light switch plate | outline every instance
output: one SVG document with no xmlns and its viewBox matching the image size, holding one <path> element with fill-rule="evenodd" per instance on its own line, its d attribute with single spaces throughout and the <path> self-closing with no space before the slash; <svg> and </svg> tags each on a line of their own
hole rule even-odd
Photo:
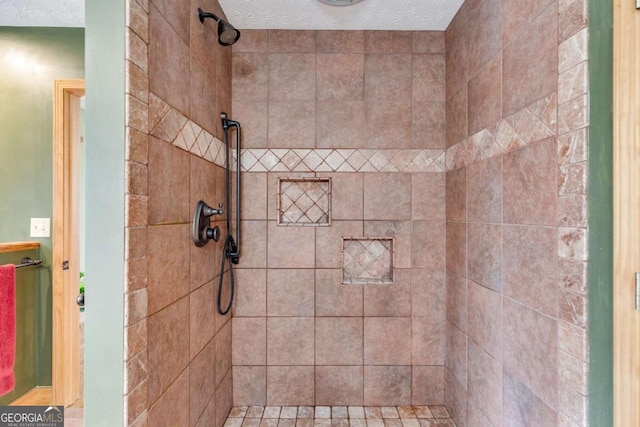
<svg viewBox="0 0 640 427">
<path fill-rule="evenodd" d="M 50 218 L 31 218 L 30 229 L 30 237 L 42 237 L 46 238 L 50 237 Z"/>
</svg>

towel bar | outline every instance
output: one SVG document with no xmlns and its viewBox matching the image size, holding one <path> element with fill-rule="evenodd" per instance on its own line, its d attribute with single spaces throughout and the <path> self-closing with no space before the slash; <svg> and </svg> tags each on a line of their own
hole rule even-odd
<svg viewBox="0 0 640 427">
<path fill-rule="evenodd" d="M 20 264 L 15 265 L 16 269 L 26 267 L 36 266 L 42 264 L 43 262 L 42 260 L 38 259 L 34 260 L 29 257 L 26 257 L 22 259 Z"/>
</svg>

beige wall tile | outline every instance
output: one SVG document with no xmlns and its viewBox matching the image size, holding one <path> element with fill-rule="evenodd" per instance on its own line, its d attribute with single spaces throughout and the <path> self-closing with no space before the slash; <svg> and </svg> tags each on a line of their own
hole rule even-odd
<svg viewBox="0 0 640 427">
<path fill-rule="evenodd" d="M 267 271 L 267 316 L 313 316 L 315 307 L 315 277 L 313 269 L 271 269 Z"/>
<path fill-rule="evenodd" d="M 176 379 L 162 396 L 149 408 L 148 421 L 150 425 L 167 427 L 179 425 L 189 425 L 189 370 L 187 369 Z"/>
<path fill-rule="evenodd" d="M 378 54 L 389 53 L 410 53 L 412 49 L 412 33 L 405 31 L 364 31 L 364 47 L 366 53 L 374 53 Z"/>
<path fill-rule="evenodd" d="M 317 100 L 362 101 L 364 98 L 364 54 L 317 54 Z"/>
<path fill-rule="evenodd" d="M 412 405 L 444 405 L 444 366 L 412 366 Z"/>
<path fill-rule="evenodd" d="M 365 133 L 365 148 L 390 149 L 410 148 L 412 141 L 412 106 L 409 98 L 407 99 L 403 98 L 403 100 L 397 101 L 375 101 L 365 102 L 365 118 L 366 122 Z"/>
<path fill-rule="evenodd" d="M 315 329 L 313 317 L 291 317 L 289 318 L 268 318 L 267 323 L 267 364 L 271 366 L 276 365 L 313 365 L 314 361 L 314 335 Z"/>
<path fill-rule="evenodd" d="M 480 69 L 476 75 L 469 81 L 468 96 L 468 134 L 472 135 L 497 123 L 502 117 L 502 64 L 500 56 L 493 59 Z"/>
<path fill-rule="evenodd" d="M 235 270 L 236 280 L 236 297 L 233 308 L 233 317 L 253 317 L 266 316 L 266 277 L 267 271 L 264 269 L 239 269 Z"/>
<path fill-rule="evenodd" d="M 267 343 L 266 334 L 266 318 L 234 318 L 232 321 L 232 360 L 233 366 L 254 365 L 266 365 L 266 347 Z"/>
<path fill-rule="evenodd" d="M 215 331 L 215 319 L 217 288 L 217 282 L 212 281 L 196 290 L 189 295 L 189 309 L 190 313 L 189 320 L 189 336 L 190 358 L 192 359 L 210 342 L 214 335 Z"/>
<path fill-rule="evenodd" d="M 394 283 L 381 285 L 364 285 L 364 316 L 392 316 L 396 317 L 403 316 L 410 316 L 412 304 L 411 295 L 411 271 L 407 269 L 394 269 Z"/>
<path fill-rule="evenodd" d="M 502 346 L 502 298 L 501 294 L 469 281 L 468 284 L 468 336 L 472 340 L 480 347 L 494 358 L 499 361 L 501 360 Z"/>
<path fill-rule="evenodd" d="M 316 316 L 362 316 L 363 312 L 363 286 L 342 285 L 342 271 L 339 269 L 316 269 Z"/>
<path fill-rule="evenodd" d="M 445 321 L 440 319 L 427 318 L 423 317 L 412 317 L 412 366 L 422 365 L 443 366 L 445 358 L 445 340 L 446 336 L 445 331 Z"/>
<path fill-rule="evenodd" d="M 315 372 L 315 399 L 316 405 L 363 405 L 363 366 L 317 366 Z"/>
<path fill-rule="evenodd" d="M 270 101 L 268 107 L 268 146 L 272 148 L 315 148 L 315 137 L 316 108 L 315 102 L 305 101 Z"/>
<path fill-rule="evenodd" d="M 273 53 L 268 55 L 269 83 L 269 101 L 314 101 L 316 94 L 316 59 L 315 54 L 301 53 Z"/>
<path fill-rule="evenodd" d="M 187 366 L 189 362 L 189 333 L 188 329 L 189 303 L 188 298 L 183 298 L 156 314 L 149 317 L 148 326 L 149 401 L 154 402 L 161 396 Z M 188 387 L 188 374 L 185 378 Z"/>
<path fill-rule="evenodd" d="M 268 264 L 269 268 L 315 268 L 315 230 L 311 227 L 280 227 L 273 221 L 269 221 L 268 226 Z"/>
<path fill-rule="evenodd" d="M 448 270 L 446 279 L 447 283 L 446 295 L 446 318 L 460 329 L 466 332 L 467 324 L 467 282 L 465 278 L 460 277 L 449 271 Z"/>
<path fill-rule="evenodd" d="M 267 404 L 280 406 L 285 405 L 313 405 L 315 400 L 314 391 L 314 366 L 269 366 L 267 369 Z"/>
<path fill-rule="evenodd" d="M 149 186 L 148 190 L 149 196 L 149 225 L 177 223 L 187 223 L 190 219 L 190 212 L 192 208 L 189 204 L 190 155 L 174 146 L 152 137 L 149 142 Z"/>
<path fill-rule="evenodd" d="M 432 101 L 443 102 L 446 100 L 445 87 L 445 54 L 415 54 L 412 56 L 413 84 L 412 93 L 414 102 Z"/>
<path fill-rule="evenodd" d="M 412 121 L 413 133 L 412 148 L 417 149 L 421 148 L 428 149 L 444 149 L 446 146 L 446 104 L 443 102 L 414 102 L 412 109 L 413 116 Z"/>
<path fill-rule="evenodd" d="M 190 242 L 187 223 L 183 225 L 168 225 L 149 227 L 148 235 L 149 251 L 148 257 L 149 273 L 148 289 L 149 293 L 149 314 L 154 313 L 187 294 L 189 290 L 189 253 L 188 246 Z"/>
<path fill-rule="evenodd" d="M 327 101 L 318 101 L 316 104 L 316 115 L 315 119 L 316 135 L 316 144 L 317 148 L 364 148 L 365 144 L 364 136 L 365 124 L 365 116 L 364 101 L 329 100 Z"/>
<path fill-rule="evenodd" d="M 232 362 L 232 322 L 228 321 L 215 335 L 215 376 L 216 386 L 218 389 L 225 386 L 224 384 L 225 378 L 230 377 Z M 231 395 L 231 389 L 227 392 Z"/>
<path fill-rule="evenodd" d="M 196 422 L 205 410 L 209 402 L 215 391 L 215 343 L 212 339 L 197 356 L 191 361 L 189 372 L 189 412 L 191 425 L 195 425 Z"/>
<path fill-rule="evenodd" d="M 468 70 L 469 76 L 474 75 L 491 58 L 501 50 L 502 10 L 503 6 L 501 0 L 474 0 L 468 3 L 466 11 L 468 17 L 470 17 L 467 22 L 468 52 Z"/>
<path fill-rule="evenodd" d="M 487 417 L 494 425 L 500 425 L 502 413 L 502 368 L 501 364 L 484 351 L 471 340 L 469 340 L 468 369 L 468 389 L 469 401 L 474 403 Z"/>
<path fill-rule="evenodd" d="M 149 46 L 148 50 L 149 72 L 149 88 L 168 103 L 185 114 L 189 112 L 189 69 L 190 59 L 188 43 L 188 33 L 180 35 L 167 20 L 174 17 L 172 13 L 163 14 L 152 5 L 149 16 Z M 188 27 L 188 11 L 183 7 L 183 11 L 179 14 L 185 16 Z"/>
<path fill-rule="evenodd" d="M 411 366 L 364 366 L 364 405 L 368 406 L 391 405 L 406 405 L 410 404 L 411 398 Z"/>
<path fill-rule="evenodd" d="M 364 361 L 365 365 L 411 365 L 411 318 L 407 317 L 387 318 L 389 317 L 366 317 L 364 324 Z"/>
<path fill-rule="evenodd" d="M 356 53 L 362 53 L 364 50 L 364 31 L 317 31 L 317 48 L 318 52 L 327 53 L 347 53 L 351 52 Z"/>
<path fill-rule="evenodd" d="M 233 406 L 246 406 L 250 405 L 263 406 L 266 404 L 266 366 L 237 366 L 233 365 Z"/>
<path fill-rule="evenodd" d="M 503 213 L 505 223 L 526 224 L 557 225 L 556 207 L 557 199 L 557 144 L 555 138 L 550 138 L 515 152 L 505 155 L 503 166 Z M 522 174 L 517 171 L 527 170 L 528 174 Z"/>
<path fill-rule="evenodd" d="M 503 55 L 503 109 L 506 114 L 512 114 L 531 103 L 557 90 L 558 51 L 557 36 L 557 23 L 558 17 L 556 3 L 552 3 L 549 7 L 532 21 L 525 31 L 516 36 L 510 44 L 505 47 Z"/>
<path fill-rule="evenodd" d="M 267 54 L 259 53 L 233 53 L 233 93 L 234 101 L 267 101 L 269 89 L 269 75 L 268 58 Z"/>
<path fill-rule="evenodd" d="M 232 48 L 233 52 L 267 52 L 268 48 L 269 33 L 268 30 L 252 30 L 244 29 L 242 32 L 242 36 Z"/>
<path fill-rule="evenodd" d="M 365 219 L 370 220 L 406 220 L 411 218 L 411 174 L 390 174 L 392 173 L 380 174 L 375 174 L 365 174 L 364 179 L 364 211 Z"/>
<path fill-rule="evenodd" d="M 445 31 L 413 31 L 413 53 L 445 53 Z"/>
<path fill-rule="evenodd" d="M 467 384 L 467 375 L 468 367 L 467 363 L 468 357 L 468 346 L 466 334 L 451 323 L 447 323 L 446 328 L 446 350 L 445 365 L 459 384 Z"/>
<path fill-rule="evenodd" d="M 483 224 L 469 223 L 468 228 L 468 275 L 470 279 L 491 289 L 498 291 L 502 291 L 502 282 L 503 278 L 502 271 L 502 227 L 499 225 L 487 225 Z"/>
<path fill-rule="evenodd" d="M 269 45 L 268 43 L 269 52 L 289 53 L 302 52 L 315 53 L 316 49 L 316 31 L 300 30 L 268 30 L 269 40 Z"/>
<path fill-rule="evenodd" d="M 322 317 L 315 320 L 315 348 L 316 353 L 314 362 L 318 365 L 362 365 L 363 361 L 363 318 L 345 318 Z"/>
<path fill-rule="evenodd" d="M 502 219 L 502 157 L 495 157 L 475 163 L 467 167 L 468 205 L 468 219 L 472 221 L 494 223 L 499 223 Z"/>
<path fill-rule="evenodd" d="M 557 352 L 558 342 L 557 321 L 510 300 L 504 298 L 503 305 L 503 362 L 504 368 L 544 401 L 554 405 L 558 398 L 557 381 Z"/>
<path fill-rule="evenodd" d="M 503 231 L 503 265 L 504 293 L 522 303 L 556 318 L 558 299 L 557 290 L 558 268 L 558 260 L 556 248 L 556 230 L 552 228 L 504 226 Z"/>
<path fill-rule="evenodd" d="M 502 422 L 507 425 L 516 425 L 523 422 L 528 423 L 540 424 L 548 423 L 553 425 L 557 424 L 558 417 L 556 412 L 546 404 L 538 397 L 526 386 L 509 373 L 505 372 L 503 379 L 503 397 L 504 395 Z"/>
</svg>

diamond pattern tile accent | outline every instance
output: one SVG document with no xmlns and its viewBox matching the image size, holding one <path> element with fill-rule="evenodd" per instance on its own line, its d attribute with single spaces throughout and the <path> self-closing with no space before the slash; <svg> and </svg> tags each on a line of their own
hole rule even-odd
<svg viewBox="0 0 640 427">
<path fill-rule="evenodd" d="M 393 172 L 445 172 L 444 150 L 395 150 L 347 149 L 246 149 L 241 151 L 241 166 L 243 171 L 248 172 Z"/>
<path fill-rule="evenodd" d="M 278 178 L 278 197 L 277 202 L 278 214 L 277 221 L 278 225 L 287 226 L 329 226 L 331 221 L 331 178 L 304 178 L 300 179 Z"/>
<path fill-rule="evenodd" d="M 368 237 L 364 238 L 352 237 L 343 237 L 343 284 L 388 284 L 393 283 L 393 238 L 378 238 Z"/>
<path fill-rule="evenodd" d="M 556 134 L 558 105 L 556 94 L 552 94 L 531 104 L 520 111 L 500 121 L 493 126 L 483 130 L 460 142 L 446 149 L 445 170 L 447 171 L 466 166 L 473 162 L 485 159 L 517 149 L 538 141 L 551 137 Z"/>
<path fill-rule="evenodd" d="M 160 117 L 150 133 L 152 135 L 175 146 L 215 164 L 221 167 L 226 167 L 225 148 L 225 144 L 220 140 L 194 122 L 188 119 L 177 110 L 173 109 L 158 99 L 158 107 L 156 108 Z M 232 170 L 235 170 L 236 156 L 234 148 L 231 155 Z"/>
</svg>

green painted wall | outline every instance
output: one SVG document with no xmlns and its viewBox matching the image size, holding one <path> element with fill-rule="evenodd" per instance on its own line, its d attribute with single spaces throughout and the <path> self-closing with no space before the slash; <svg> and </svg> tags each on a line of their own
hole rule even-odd
<svg viewBox="0 0 640 427">
<path fill-rule="evenodd" d="M 613 343 L 613 228 L 612 175 L 613 171 L 612 154 L 612 45 L 612 0 L 589 0 L 589 24 L 590 118 L 589 141 L 589 305 L 589 331 L 590 353 L 589 382 L 589 420 L 591 426 L 605 427 L 613 425 L 613 359 L 612 355 Z"/>
<path fill-rule="evenodd" d="M 32 217 L 52 218 L 52 125 L 53 81 L 57 79 L 84 78 L 84 30 L 76 28 L 32 28 L 0 27 L 0 118 L 0 201 L 0 242 L 35 240 L 29 237 L 29 224 Z M 25 347 L 36 354 L 18 354 L 18 358 L 32 358 L 36 361 L 34 375 L 29 375 L 28 382 L 33 385 L 51 385 L 51 272 L 49 264 L 51 260 L 51 238 L 38 239 L 42 245 L 38 255 L 47 262 L 47 266 L 37 269 L 37 276 L 33 273 L 35 295 L 27 295 L 32 300 L 35 330 L 17 338 L 34 342 L 34 346 Z"/>
<path fill-rule="evenodd" d="M 116 427 L 124 424 L 124 296 L 125 134 L 125 0 L 93 0 L 86 2 L 86 137 L 88 142 L 86 148 L 86 188 L 91 190 L 86 193 L 86 224 L 87 230 L 86 253 L 86 294 L 87 302 L 85 330 L 85 425 L 95 427 Z"/>
</svg>

